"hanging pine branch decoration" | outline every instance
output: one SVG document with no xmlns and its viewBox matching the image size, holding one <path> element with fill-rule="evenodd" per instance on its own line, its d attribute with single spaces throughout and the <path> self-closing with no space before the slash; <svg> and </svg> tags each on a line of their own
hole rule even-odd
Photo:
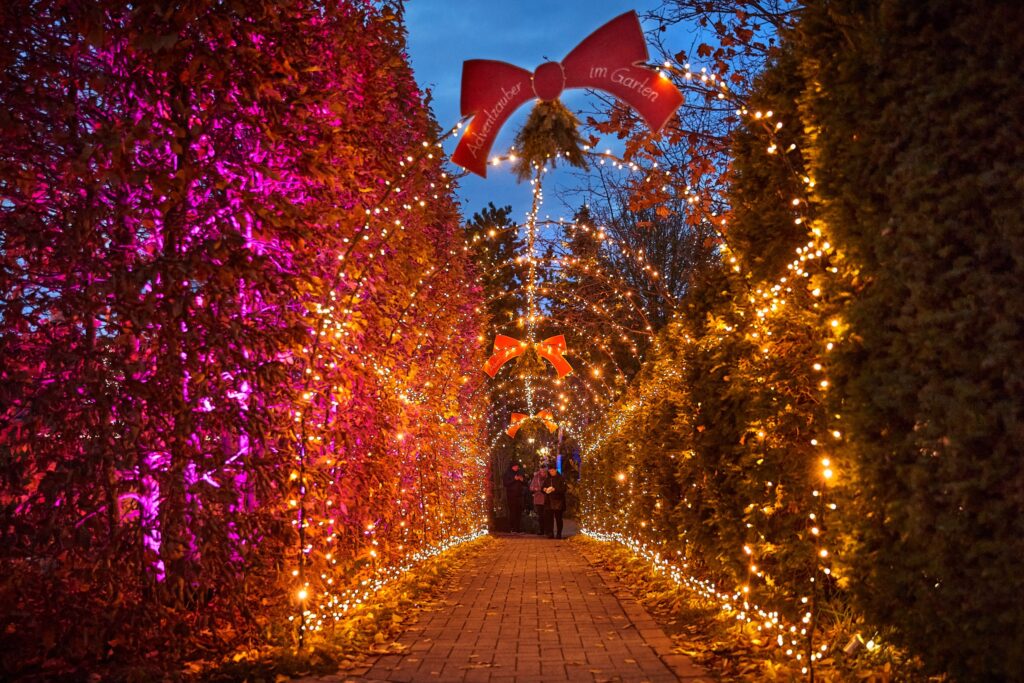
<svg viewBox="0 0 1024 683">
<path fill-rule="evenodd" d="M 583 170 L 588 169 L 583 149 L 583 141 L 579 132 L 579 119 L 563 104 L 556 100 L 538 102 L 531 112 L 527 122 L 517 135 L 514 143 L 517 155 L 513 170 L 520 182 L 533 176 L 534 170 L 537 166 L 541 166 L 550 159 L 551 165 L 555 166 L 560 154 L 570 165 Z"/>
<path fill-rule="evenodd" d="M 516 365 L 516 369 L 520 377 L 528 378 L 537 381 L 541 381 L 550 374 L 550 370 L 546 366 L 535 350 L 531 348 L 525 353 L 521 357 Z"/>
</svg>

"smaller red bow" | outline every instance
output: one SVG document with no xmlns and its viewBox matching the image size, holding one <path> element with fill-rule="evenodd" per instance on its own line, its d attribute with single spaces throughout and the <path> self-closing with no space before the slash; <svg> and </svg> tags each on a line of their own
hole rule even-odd
<svg viewBox="0 0 1024 683">
<path fill-rule="evenodd" d="M 501 366 L 513 358 L 523 354 L 528 346 L 527 342 L 522 342 L 510 337 L 502 335 L 497 335 L 494 343 L 492 355 L 484 364 L 484 370 L 492 379 L 496 375 Z"/>
<path fill-rule="evenodd" d="M 572 372 L 573 368 L 563 356 L 567 351 L 567 345 L 564 335 L 560 335 L 548 338 L 536 345 L 537 354 L 552 364 L 557 373 L 559 379 Z"/>
<path fill-rule="evenodd" d="M 530 345 L 505 335 L 496 335 L 492 355 L 484 364 L 484 371 L 493 378 L 504 364 L 513 358 L 522 355 Z M 534 345 L 539 356 L 552 364 L 560 378 L 572 372 L 573 368 L 563 356 L 567 351 L 567 345 L 564 335 L 558 335 L 544 340 Z"/>
<path fill-rule="evenodd" d="M 523 423 L 531 419 L 536 419 L 542 421 L 549 431 L 553 433 L 558 429 L 557 423 L 555 422 L 553 413 L 549 410 L 542 410 L 532 416 L 521 413 L 512 413 L 509 427 L 507 428 L 506 432 L 508 436 L 514 438 Z"/>
</svg>

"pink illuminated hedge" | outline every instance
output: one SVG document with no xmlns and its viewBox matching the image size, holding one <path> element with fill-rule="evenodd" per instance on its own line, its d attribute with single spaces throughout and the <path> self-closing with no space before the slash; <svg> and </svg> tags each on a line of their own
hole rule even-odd
<svg viewBox="0 0 1024 683">
<path fill-rule="evenodd" d="M 152 3 L 15 1 L 0 7 L 0 293 L 0 603 L 8 628 L 0 634 L 0 670 L 5 676 L 89 670 L 136 661 L 160 670 L 203 652 L 227 652 L 242 643 L 286 643 L 314 624 L 315 615 L 302 613 L 360 579 L 378 574 L 420 550 L 474 530 L 480 524 L 481 439 L 475 418 L 472 342 L 480 332 L 479 301 L 458 231 L 459 214 L 439 160 L 423 152 L 437 131 L 405 59 L 402 21 L 376 3 L 195 3 L 167 11 Z"/>
</svg>

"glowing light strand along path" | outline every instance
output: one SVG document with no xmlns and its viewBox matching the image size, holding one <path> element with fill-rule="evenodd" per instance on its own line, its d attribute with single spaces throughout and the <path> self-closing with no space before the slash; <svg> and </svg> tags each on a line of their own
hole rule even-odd
<svg viewBox="0 0 1024 683">
<path fill-rule="evenodd" d="M 582 528 L 580 532 L 602 542 L 622 544 L 635 555 L 650 563 L 655 571 L 665 573 L 676 584 L 718 605 L 725 614 L 741 622 L 753 625 L 758 632 L 768 634 L 768 641 L 790 658 L 804 666 L 803 673 L 807 673 L 805 653 L 801 651 L 801 641 L 805 639 L 811 627 L 805 618 L 800 625 L 786 621 L 779 612 L 765 609 L 751 601 L 748 594 L 742 590 L 728 591 L 719 589 L 713 582 L 701 579 L 690 573 L 687 558 L 681 558 L 682 564 L 663 556 L 659 550 L 634 538 L 615 532 L 605 532 L 589 528 Z M 828 650 L 828 644 L 822 644 L 811 655 L 811 659 L 821 659 Z"/>
<path fill-rule="evenodd" d="M 429 190 L 422 196 L 416 195 L 411 201 L 405 196 L 409 186 L 431 172 L 431 167 L 423 168 L 423 162 L 435 162 L 435 151 L 440 149 L 444 140 L 456 134 L 463 126 L 464 118 L 432 141 L 422 140 L 416 152 L 399 159 L 399 175 L 395 180 L 384 180 L 384 192 L 364 208 L 365 220 L 352 237 L 342 240 L 348 245 L 338 252 L 327 303 L 314 302 L 314 323 L 309 331 L 312 340 L 303 347 L 303 384 L 301 392 L 304 401 L 302 410 L 293 412 L 296 428 L 292 435 L 297 444 L 296 469 L 290 479 L 298 485 L 290 506 L 294 511 L 293 525 L 297 530 L 298 547 L 296 567 L 291 572 L 297 584 L 294 594 L 297 599 L 298 611 L 289 621 L 298 620 L 298 641 L 301 648 L 307 631 L 310 619 L 317 612 L 309 607 L 317 600 L 332 602 L 332 590 L 325 590 L 322 596 L 317 595 L 311 584 L 309 555 L 315 550 L 307 533 L 312 517 L 309 507 L 308 471 L 311 458 L 310 450 L 315 442 L 309 422 L 313 399 L 322 393 L 314 384 L 320 379 L 316 362 L 328 341 L 327 334 L 331 328 L 345 336 L 370 271 L 367 265 L 350 277 L 354 253 L 360 246 L 370 251 L 377 250 L 382 257 L 392 240 L 405 232 L 406 227 L 400 215 L 410 219 L 416 207 L 423 208 L 427 206 L 430 190 L 434 190 L 433 199 L 439 199 L 439 192 L 450 191 L 452 178 L 445 170 L 438 170 L 439 182 L 429 182 Z M 351 290 L 340 312 L 343 317 L 340 321 L 333 314 L 338 308 L 336 291 L 343 282 L 349 285 Z M 413 325 L 400 319 L 395 324 L 395 329 Z M 372 241 L 373 224 L 379 221 L 378 236 Z M 404 560 L 396 569 L 401 572 L 408 571 Z M 449 253 L 449 259 L 439 269 L 445 272 L 453 254 Z M 320 575 L 330 586 L 334 579 Z M 337 565 L 337 558 L 331 558 L 331 565 Z M 411 301 L 415 301 L 418 292 L 414 292 Z M 388 347 L 393 342 L 389 334 Z M 456 449 L 464 451 L 460 443 Z"/>
</svg>

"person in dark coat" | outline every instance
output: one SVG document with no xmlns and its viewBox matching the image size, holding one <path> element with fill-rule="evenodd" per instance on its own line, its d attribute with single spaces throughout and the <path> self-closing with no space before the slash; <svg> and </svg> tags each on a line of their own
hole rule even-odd
<svg viewBox="0 0 1024 683">
<path fill-rule="evenodd" d="M 537 515 L 539 523 L 539 528 L 538 535 L 548 535 L 550 524 L 550 514 L 545 507 L 546 495 L 543 490 L 544 486 L 544 481 L 547 476 L 547 467 L 546 463 L 537 469 L 532 478 L 530 484 L 530 491 L 532 495 L 532 501 L 533 507 Z"/>
<path fill-rule="evenodd" d="M 546 495 L 546 501 L 545 505 L 551 518 L 551 525 L 547 527 L 548 537 L 562 539 L 563 517 L 566 505 L 567 482 L 558 471 L 556 465 L 552 463 L 548 468 L 548 475 L 545 479 L 543 490 Z M 554 536 L 551 531 L 555 531 Z"/>
<path fill-rule="evenodd" d="M 520 470 L 520 464 L 514 461 L 504 476 L 503 482 L 505 487 L 510 525 L 510 532 L 515 533 L 520 533 L 525 486 L 525 476 Z"/>
</svg>

